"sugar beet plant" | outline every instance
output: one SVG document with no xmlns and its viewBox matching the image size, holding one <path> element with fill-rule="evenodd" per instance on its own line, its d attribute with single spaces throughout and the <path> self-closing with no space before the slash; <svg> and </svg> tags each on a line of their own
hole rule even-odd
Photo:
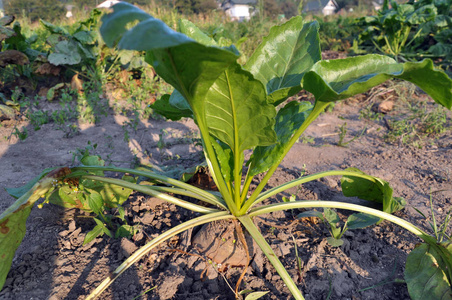
<svg viewBox="0 0 452 300">
<path fill-rule="evenodd" d="M 317 22 L 305 23 L 299 16 L 282 25 L 273 28 L 244 66 L 237 63 L 239 54 L 235 47 L 220 47 L 188 21 L 180 21 L 179 32 L 174 31 L 159 20 L 132 5 L 121 3 L 114 6 L 112 12 L 104 16 L 101 33 L 107 45 L 130 50 L 145 51 L 147 61 L 163 79 L 176 89 L 171 95 L 165 95 L 155 103 L 154 109 L 168 118 L 175 120 L 185 117 L 193 118 L 200 130 L 204 152 L 210 172 L 219 192 L 203 190 L 174 179 L 151 172 L 114 167 L 84 165 L 52 171 L 43 177 L 11 207 L 0 216 L 0 232 L 1 286 L 3 284 L 17 246 L 23 237 L 25 222 L 34 202 L 54 192 L 64 201 L 77 196 L 76 192 L 70 189 L 60 190 L 71 183 L 115 185 L 151 195 L 204 215 L 171 228 L 135 252 L 92 292 L 88 299 L 95 298 L 111 284 L 118 276 L 152 249 L 177 234 L 196 226 L 220 220 L 230 220 L 242 225 L 265 254 L 296 299 L 304 299 L 301 292 L 254 223 L 253 218 L 262 214 L 283 210 L 306 208 L 334 208 L 352 210 L 395 223 L 415 234 L 424 241 L 423 246 L 417 248 L 417 255 L 406 268 L 406 279 L 412 299 L 452 299 L 450 284 L 452 276 L 452 241 L 439 241 L 410 223 L 391 214 L 401 206 L 388 183 L 355 169 L 335 170 L 301 177 L 277 187 L 265 190 L 266 185 L 280 163 L 304 131 L 329 104 L 363 92 L 391 78 L 397 78 L 415 83 L 432 97 L 437 103 L 450 109 L 452 105 L 452 82 L 443 72 L 435 70 L 430 60 L 414 63 L 409 62 L 400 64 L 391 58 L 377 55 L 370 55 L 339 60 L 321 60 Z M 300 200 L 263 205 L 264 200 L 288 189 L 325 176 L 342 176 L 343 194 L 382 203 L 382 211 L 344 202 Z M 104 171 L 122 172 L 137 177 L 146 177 L 155 184 L 145 185 L 130 181 L 102 176 Z M 315 95 L 315 103 L 284 101 L 303 89 Z M 254 177 L 265 172 L 257 187 L 251 191 L 250 187 Z M 200 205 L 177 196 L 188 196 L 208 205 Z M 94 205 L 100 205 L 89 196 L 77 201 L 87 201 Z M 245 161 L 244 150 L 253 150 L 249 159 Z"/>
</svg>

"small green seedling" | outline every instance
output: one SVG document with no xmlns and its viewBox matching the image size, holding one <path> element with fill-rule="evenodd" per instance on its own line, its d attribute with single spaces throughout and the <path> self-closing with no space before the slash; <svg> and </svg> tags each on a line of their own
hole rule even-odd
<svg viewBox="0 0 452 300">
<path fill-rule="evenodd" d="M 345 223 L 342 228 L 338 225 L 341 221 L 338 215 L 334 210 L 329 208 L 325 208 L 323 214 L 316 210 L 312 210 L 303 212 L 298 215 L 297 214 L 297 218 L 314 217 L 321 219 L 323 223 L 329 225 L 329 231 L 332 236 L 327 238 L 327 242 L 334 247 L 339 247 L 344 243 L 342 239 L 343 234 L 348 230 L 353 229 L 362 229 L 375 224 L 381 219 L 364 213 L 358 213 L 350 215 Z"/>
<path fill-rule="evenodd" d="M 339 128 L 339 140 L 337 144 L 338 146 L 345 147 L 352 142 L 358 139 L 359 138 L 366 132 L 367 128 L 367 127 L 364 128 L 359 135 L 354 136 L 354 137 L 347 141 L 345 141 L 345 138 L 348 130 L 347 129 L 347 124 L 345 121 Z"/>
</svg>

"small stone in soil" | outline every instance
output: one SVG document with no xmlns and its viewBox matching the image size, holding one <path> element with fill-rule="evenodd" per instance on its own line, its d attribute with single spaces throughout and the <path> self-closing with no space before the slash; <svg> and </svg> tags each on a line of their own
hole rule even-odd
<svg viewBox="0 0 452 300">
<path fill-rule="evenodd" d="M 129 257 L 131 254 L 137 250 L 137 246 L 127 238 L 122 238 L 121 241 L 121 249 L 125 257 Z"/>
</svg>

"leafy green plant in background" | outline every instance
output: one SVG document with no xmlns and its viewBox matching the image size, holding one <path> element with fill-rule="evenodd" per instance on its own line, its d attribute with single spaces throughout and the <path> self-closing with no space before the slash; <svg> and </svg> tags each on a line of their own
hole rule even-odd
<svg viewBox="0 0 452 300">
<path fill-rule="evenodd" d="M 0 79 L 3 83 L 7 83 L 13 81 L 18 77 L 22 76 L 27 77 L 31 77 L 31 71 L 30 64 L 41 54 L 39 51 L 32 49 L 32 44 L 34 44 L 36 40 L 36 35 L 26 38 L 22 33 L 22 29 L 19 23 L 15 22 L 12 27 L 9 27 L 15 20 L 14 16 L 6 16 L 1 18 L 0 19 L 0 67 L 2 71 L 0 74 Z"/>
<path fill-rule="evenodd" d="M 428 0 L 412 1 L 402 4 L 392 1 L 386 0 L 382 9 L 374 16 L 366 16 L 358 20 L 358 25 L 365 27 L 364 31 L 359 38 L 365 47 L 370 45 L 365 42 L 371 42 L 379 51 L 392 56 L 397 60 L 401 59 L 405 60 L 416 59 L 427 57 L 441 59 L 443 68 L 450 71 L 450 64 L 452 57 L 452 31 L 451 27 L 452 23 L 452 1 L 448 0 L 442 1 L 432 1 Z"/>
<path fill-rule="evenodd" d="M 99 10 L 93 10 L 89 18 L 79 23 L 77 27 L 74 30 L 70 31 L 64 27 L 54 25 L 44 20 L 40 20 L 41 24 L 51 33 L 47 38 L 47 42 L 51 49 L 48 59 L 50 63 L 56 66 L 60 65 L 71 66 L 79 66 L 81 71 L 85 71 L 87 67 L 92 66 L 97 61 L 97 43 L 98 39 L 96 30 L 97 22 L 101 13 Z"/>
<path fill-rule="evenodd" d="M 28 185 L 15 203 L 0 216 L 0 248 L 2 264 L 0 283 L 4 281 L 17 245 L 23 237 L 25 221 L 33 205 L 42 195 L 49 199 L 55 194 L 65 201 L 59 194 L 61 189 L 67 188 L 64 181 L 78 180 L 95 186 L 107 184 L 145 193 L 204 215 L 171 228 L 135 252 L 92 292 L 88 299 L 95 298 L 128 268 L 161 243 L 179 233 L 199 225 L 220 220 L 234 221 L 245 228 L 265 254 L 296 299 L 304 299 L 301 292 L 254 223 L 253 218 L 262 214 L 283 210 L 305 208 L 325 208 L 348 209 L 393 222 L 412 232 L 425 241 L 441 260 L 427 267 L 444 275 L 435 279 L 442 284 L 442 288 L 433 292 L 426 286 L 423 291 L 433 299 L 440 293 L 451 300 L 450 287 L 452 275 L 451 249 L 415 226 L 390 214 L 403 206 L 402 200 L 392 196 L 393 192 L 387 182 L 354 169 L 329 171 L 301 177 L 277 187 L 264 191 L 269 180 L 285 156 L 307 128 L 329 104 L 363 92 L 391 78 L 397 78 L 410 81 L 418 85 L 438 103 L 450 109 L 452 105 L 452 82 L 445 73 L 435 70 L 431 61 L 399 64 L 394 59 L 376 54 L 340 60 L 321 61 L 317 22 L 306 23 L 298 17 L 273 28 L 244 66 L 237 63 L 240 54 L 234 46 L 222 47 L 190 23 L 180 34 L 131 4 L 121 3 L 113 7 L 114 12 L 104 16 L 101 32 L 107 45 L 129 50 L 146 51 L 146 62 L 152 65 L 159 76 L 175 88 L 174 92 L 159 99 L 153 107 L 169 119 L 193 118 L 198 126 L 209 171 L 219 192 L 203 190 L 155 172 L 98 165 L 58 169 L 49 173 L 33 184 Z M 299 200 L 263 205 L 264 200 L 288 189 L 325 176 L 342 176 L 343 195 L 381 203 L 382 211 L 344 202 Z M 146 178 L 151 185 L 102 176 L 105 171 L 113 171 Z M 315 104 L 286 100 L 303 89 L 315 95 Z M 250 189 L 254 177 L 265 173 L 255 189 Z M 187 196 L 207 204 L 203 206 L 177 196 Z M 246 163 L 244 152 L 250 149 L 254 151 Z M 414 300 L 419 298 L 409 290 Z"/>
</svg>

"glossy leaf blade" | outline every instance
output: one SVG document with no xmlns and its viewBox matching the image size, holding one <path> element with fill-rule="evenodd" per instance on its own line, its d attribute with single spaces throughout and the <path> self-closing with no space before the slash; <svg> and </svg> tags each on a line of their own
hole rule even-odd
<svg viewBox="0 0 452 300">
<path fill-rule="evenodd" d="M 206 96 L 206 100 L 203 104 L 206 114 L 206 119 L 207 125 L 211 134 L 229 146 L 236 156 L 236 150 L 240 152 L 261 145 L 269 145 L 276 142 L 276 134 L 273 128 L 276 111 L 273 105 L 267 104 L 266 99 L 265 90 L 262 84 L 258 81 L 254 79 L 250 73 L 242 69 L 240 65 L 234 64 L 219 77 L 212 86 Z"/>
<path fill-rule="evenodd" d="M 389 57 L 378 55 L 364 55 L 366 56 L 353 57 L 336 60 L 326 60 L 318 62 L 313 66 L 312 70 L 306 73 L 302 80 L 302 87 L 313 94 L 317 101 L 330 102 L 341 100 L 366 91 L 375 86 L 389 79 L 394 78 L 404 79 L 417 85 L 427 93 L 438 103 L 450 109 L 452 106 L 452 81 L 444 72 L 433 69 L 433 64 L 431 60 L 426 60 L 414 63 L 410 62 L 399 64 Z"/>
<path fill-rule="evenodd" d="M 168 119 L 175 121 L 179 120 L 184 117 L 192 117 L 193 114 L 192 114 L 191 110 L 187 109 L 184 110 L 177 107 L 171 104 L 170 97 L 170 95 L 165 94 L 167 95 L 163 95 L 160 99 L 156 101 L 151 105 L 150 106 L 153 110 L 155 112 L 163 116 Z"/>
<path fill-rule="evenodd" d="M 284 152 L 285 147 L 294 133 L 303 123 L 312 109 L 312 105 L 308 102 L 303 102 L 291 101 L 284 107 L 277 112 L 275 128 L 277 137 L 277 141 L 274 145 L 256 147 L 249 161 L 250 168 L 249 175 L 252 176 L 262 173 L 268 170 L 274 163 L 280 159 Z"/>
<path fill-rule="evenodd" d="M 178 23 L 178 31 L 186 35 L 196 41 L 204 45 L 209 46 L 217 46 L 217 44 L 215 40 L 207 35 L 191 22 L 188 20 L 184 19 L 180 19 Z"/>
<path fill-rule="evenodd" d="M 167 82 L 177 89 L 189 103 L 196 115 L 204 115 L 204 102 L 206 94 L 211 86 L 216 80 L 232 63 L 236 61 L 237 56 L 231 52 L 218 48 L 208 47 L 194 42 L 180 46 L 160 50 L 148 51 L 146 61 L 151 64 L 159 75 Z"/>
<path fill-rule="evenodd" d="M 314 64 L 321 59 L 320 45 L 318 31 L 319 26 L 317 22 L 304 23 L 302 17 L 294 17 L 289 21 L 282 25 L 273 27 L 270 31 L 269 35 L 265 37 L 260 45 L 255 51 L 246 64 L 245 69 L 249 70 L 253 75 L 265 85 L 268 93 L 270 102 L 277 104 L 301 90 L 300 82 L 305 72 L 311 69 Z"/>
<path fill-rule="evenodd" d="M 233 176 L 232 170 L 234 165 L 233 156 L 232 150 L 226 144 L 216 140 L 215 138 L 211 137 L 211 142 L 216 154 L 216 158 L 218 161 L 220 165 L 221 171 L 221 173 L 226 181 L 229 182 L 232 180 Z"/>
<path fill-rule="evenodd" d="M 193 41 L 184 35 L 174 31 L 163 22 L 154 18 L 142 10 L 135 6 L 125 2 L 121 2 L 113 6 L 113 13 L 107 14 L 102 17 L 102 23 L 100 30 L 102 36 L 108 47 L 113 47 L 115 43 L 119 42 L 118 47 L 123 49 L 136 50 L 145 50 L 165 48 Z M 137 21 L 141 23 L 131 29 L 127 29 L 127 25 Z"/>
<path fill-rule="evenodd" d="M 114 12 L 106 15 L 102 19 L 101 34 L 108 46 L 112 46 L 118 41 L 118 47 L 122 49 L 146 51 L 146 62 L 152 65 L 158 74 L 181 93 L 189 101 L 190 106 L 194 107 L 196 101 L 201 101 L 210 87 L 219 75 L 233 62 L 239 57 L 230 51 L 214 47 L 208 47 L 198 43 L 185 35 L 171 29 L 163 22 L 149 15 L 135 6 L 125 3 L 118 3 L 113 8 Z M 127 30 L 127 23 L 139 21 L 137 25 Z M 199 115 L 203 116 L 203 111 L 199 111 Z"/>
<path fill-rule="evenodd" d="M 407 258 L 405 272 L 405 279 L 407 283 L 408 289 L 411 299 L 416 300 L 452 300 L 452 291 L 451 286 L 444 271 L 441 267 L 442 262 L 442 258 L 434 248 L 427 244 L 422 244 L 409 253 Z"/>
</svg>

